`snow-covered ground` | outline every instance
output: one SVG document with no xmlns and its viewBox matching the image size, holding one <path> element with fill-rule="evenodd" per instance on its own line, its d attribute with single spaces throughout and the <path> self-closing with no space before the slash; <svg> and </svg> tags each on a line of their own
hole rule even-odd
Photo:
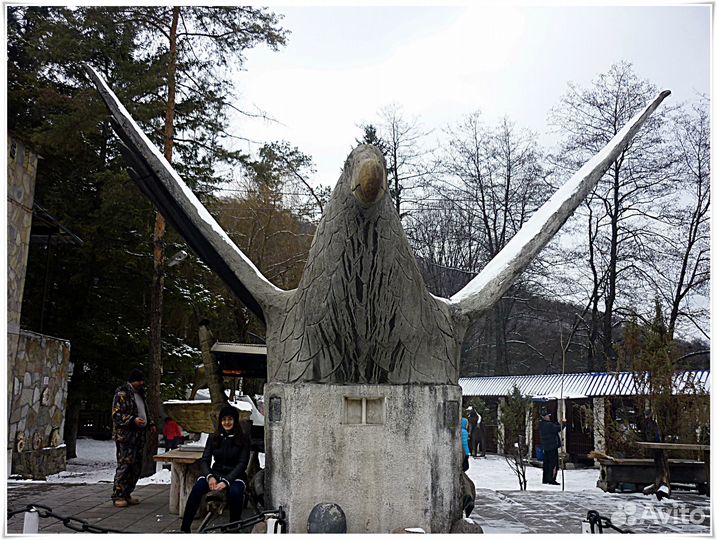
<svg viewBox="0 0 717 540">
<path fill-rule="evenodd" d="M 111 483 L 114 477 L 116 464 L 114 441 L 100 441 L 82 438 L 77 441 L 77 457 L 68 461 L 67 470 L 48 477 L 47 482 L 60 483 Z M 485 458 L 470 458 L 470 467 L 467 474 L 474 482 L 477 489 L 489 489 L 498 491 L 519 489 L 517 477 L 510 469 L 505 459 L 500 456 L 490 455 Z M 600 473 L 597 469 L 565 470 L 565 491 L 600 490 L 595 486 Z M 529 466 L 526 471 L 528 482 L 528 490 L 561 491 L 561 486 L 542 485 L 541 481 L 542 477 L 542 469 Z M 140 479 L 139 484 L 170 484 L 170 471 L 164 468 L 151 477 Z M 557 481 L 562 481 L 560 472 Z"/>
<path fill-rule="evenodd" d="M 517 476 L 510 468 L 504 457 L 495 455 L 489 455 L 485 458 L 469 458 L 469 469 L 467 473 L 478 489 L 489 489 L 499 491 L 520 489 Z M 599 469 L 566 469 L 564 475 L 565 491 L 576 492 L 574 491 L 595 490 L 602 492 L 596 485 L 599 475 Z M 526 470 L 527 490 L 558 491 L 562 491 L 562 486 L 542 485 L 542 469 L 536 467 L 528 466 Z M 562 473 L 559 471 L 557 481 L 562 483 Z"/>
<path fill-rule="evenodd" d="M 46 481 L 53 483 L 80 483 L 89 484 L 113 482 L 116 466 L 115 443 L 111 440 L 102 441 L 84 438 L 79 438 L 76 445 L 77 457 L 68 461 L 66 470 L 57 474 L 49 476 Z M 149 477 L 140 479 L 138 485 L 151 484 L 170 484 L 170 470 L 164 469 Z M 28 480 L 9 480 L 9 482 L 28 482 Z M 165 451 L 160 448 L 160 452 Z"/>
</svg>

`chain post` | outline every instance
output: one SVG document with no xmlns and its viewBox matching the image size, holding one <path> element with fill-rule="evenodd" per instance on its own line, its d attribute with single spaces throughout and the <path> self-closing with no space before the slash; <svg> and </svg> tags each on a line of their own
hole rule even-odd
<svg viewBox="0 0 717 540">
<path fill-rule="evenodd" d="M 26 512 L 24 514 L 23 530 L 23 534 L 37 534 L 39 531 L 39 514 L 35 508 L 31 508 Z"/>
</svg>

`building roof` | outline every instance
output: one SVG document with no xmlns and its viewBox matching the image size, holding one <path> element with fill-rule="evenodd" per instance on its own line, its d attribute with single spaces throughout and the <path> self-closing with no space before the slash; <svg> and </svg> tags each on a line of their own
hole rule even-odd
<svg viewBox="0 0 717 540">
<path fill-rule="evenodd" d="M 62 224 L 45 209 L 35 202 L 32 209 L 33 216 L 31 228 L 31 242 L 36 243 L 46 243 L 51 238 L 55 239 L 61 243 L 72 244 L 76 246 L 81 246 L 83 241 Z"/>
<path fill-rule="evenodd" d="M 215 342 L 210 349 L 214 355 L 225 377 L 245 377 L 267 379 L 267 354 L 266 345 L 260 345 L 222 342 Z"/>
<path fill-rule="evenodd" d="M 537 398 L 555 399 L 561 397 L 573 399 L 598 396 L 636 395 L 641 387 L 645 386 L 639 379 L 636 383 L 633 372 L 607 372 L 603 373 L 585 373 L 530 375 L 460 378 L 459 383 L 465 396 L 506 396 L 511 394 L 514 386 L 518 387 L 522 395 Z M 679 372 L 675 375 L 673 394 L 711 393 L 711 375 L 709 370 Z"/>
<path fill-rule="evenodd" d="M 267 352 L 266 345 L 258 344 L 248 344 L 224 342 L 216 342 L 211 346 L 210 352 L 248 355 L 261 357 L 265 357 Z"/>
</svg>

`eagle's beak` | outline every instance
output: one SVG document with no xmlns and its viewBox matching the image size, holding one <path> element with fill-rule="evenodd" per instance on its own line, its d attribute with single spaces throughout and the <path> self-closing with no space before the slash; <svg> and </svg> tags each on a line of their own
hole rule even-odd
<svg viewBox="0 0 717 540">
<path fill-rule="evenodd" d="M 358 162 L 354 169 L 351 184 L 351 190 L 355 197 L 365 206 L 372 206 L 382 199 L 387 190 L 386 175 L 385 168 L 377 156 L 369 155 L 365 155 L 360 157 Z"/>
</svg>

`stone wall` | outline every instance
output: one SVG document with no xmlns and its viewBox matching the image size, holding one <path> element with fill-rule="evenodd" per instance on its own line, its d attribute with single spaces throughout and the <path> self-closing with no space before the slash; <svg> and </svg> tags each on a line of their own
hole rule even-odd
<svg viewBox="0 0 717 540">
<path fill-rule="evenodd" d="M 312 508 L 318 503 L 336 503 L 344 510 L 349 533 L 385 533 L 408 527 L 421 527 L 427 532 L 449 532 L 454 521 L 460 519 L 461 509 L 459 487 L 462 455 L 460 433 L 461 388 L 456 385 L 344 385 L 307 383 L 299 384 L 268 383 L 265 388 L 266 488 L 268 506 L 275 508 L 281 505 L 287 510 L 290 533 L 307 533 L 307 519 Z"/>
<path fill-rule="evenodd" d="M 34 196 L 37 161 L 38 157 L 21 143 L 12 137 L 8 137 L 8 219 L 7 223 L 8 271 L 7 283 L 8 291 L 8 332 L 16 334 L 19 330 L 21 308 L 28 255 Z"/>
<path fill-rule="evenodd" d="M 8 203 L 7 236 L 8 262 L 7 281 L 7 307 L 8 359 L 15 357 L 20 326 L 20 318 L 31 230 L 37 161 L 37 155 L 11 136 L 8 136 L 7 166 L 8 176 L 7 197 Z M 10 375 L 10 363 L 8 360 L 7 403 L 9 408 L 12 389 Z"/>
<path fill-rule="evenodd" d="M 62 434 L 64 429 L 67 389 L 72 367 L 70 363 L 70 343 L 66 341 L 22 330 L 18 335 L 16 356 L 9 359 L 9 386 L 11 384 L 8 441 L 12 449 L 12 473 L 35 478 L 41 478 L 65 469 L 65 454 Z"/>
<path fill-rule="evenodd" d="M 9 135 L 8 140 L 8 221 L 7 225 L 8 267 L 8 355 L 7 360 L 8 460 L 11 473 L 34 478 L 39 478 L 64 470 L 66 461 L 63 439 L 67 386 L 71 371 L 70 358 L 70 345 L 67 341 L 37 334 L 20 329 L 21 310 L 28 257 L 38 156 L 20 141 Z"/>
</svg>

